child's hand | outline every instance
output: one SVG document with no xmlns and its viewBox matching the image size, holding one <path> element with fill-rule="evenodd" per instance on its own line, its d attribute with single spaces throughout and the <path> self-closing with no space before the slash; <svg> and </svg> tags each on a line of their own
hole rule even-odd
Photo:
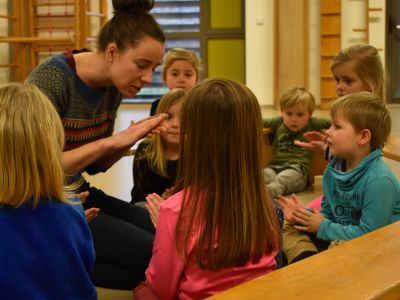
<svg viewBox="0 0 400 300">
<path fill-rule="evenodd" d="M 326 145 L 325 140 L 326 142 L 326 135 L 318 131 L 310 131 L 303 134 L 303 135 L 308 141 L 309 142 L 305 142 L 297 141 L 299 140 L 294 141 L 294 144 L 302 148 L 319 153 L 323 154 L 325 150 Z"/>
<path fill-rule="evenodd" d="M 93 207 L 91 208 L 87 209 L 84 211 L 86 220 L 87 222 L 88 223 L 97 217 L 97 216 L 101 209 Z M 84 203 L 89 195 L 89 191 L 85 191 L 78 194 L 77 195 L 77 196 L 83 204 Z"/>
<path fill-rule="evenodd" d="M 87 223 L 88 223 L 94 219 L 95 218 L 96 218 L 100 211 L 100 209 L 99 208 L 91 207 L 93 208 L 86 209 L 85 212 L 85 216 Z"/>
<path fill-rule="evenodd" d="M 166 200 L 168 198 L 174 193 L 174 186 L 171 187 L 166 189 L 165 190 L 162 194 L 161 197 Z"/>
<path fill-rule="evenodd" d="M 89 195 L 89 191 L 83 191 L 85 192 L 80 192 L 79 194 L 75 195 L 80 199 L 81 203 L 84 203 Z"/>
<path fill-rule="evenodd" d="M 146 198 L 147 202 L 146 203 L 146 207 L 150 215 L 151 220 L 155 228 L 157 226 L 158 215 L 160 208 L 161 205 L 165 200 L 157 194 L 155 193 L 151 193 L 153 194 L 149 194 Z"/>
<path fill-rule="evenodd" d="M 277 198 L 278 202 L 282 208 L 284 212 L 284 216 L 285 220 L 291 223 L 293 223 L 293 213 L 298 210 L 304 209 L 305 207 L 304 205 L 298 197 L 294 194 L 292 194 L 290 199 L 287 198 L 280 195 Z"/>
<path fill-rule="evenodd" d="M 293 220 L 296 225 L 293 226 L 298 230 L 306 232 L 313 233 L 317 232 L 324 218 L 324 216 L 319 212 L 318 212 L 314 209 L 310 210 L 302 209 L 303 210 L 298 210 L 293 213 Z"/>
</svg>

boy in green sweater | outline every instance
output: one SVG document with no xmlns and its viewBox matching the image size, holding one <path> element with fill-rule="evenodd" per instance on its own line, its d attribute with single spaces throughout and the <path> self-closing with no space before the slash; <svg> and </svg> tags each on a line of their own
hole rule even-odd
<svg viewBox="0 0 400 300">
<path fill-rule="evenodd" d="M 297 140 L 306 141 L 303 134 L 309 131 L 318 131 L 322 129 L 326 129 L 330 127 L 330 121 L 326 119 L 320 118 L 312 117 L 316 105 L 313 95 L 303 88 L 295 87 L 284 93 L 280 99 L 281 117 L 262 120 L 264 128 L 271 128 L 273 135 L 273 149 L 272 158 L 269 164 L 264 170 L 264 179 L 266 186 L 274 199 L 279 195 L 286 195 L 304 190 L 308 182 L 308 177 L 312 163 L 313 153 L 295 145 L 293 141 Z"/>
</svg>

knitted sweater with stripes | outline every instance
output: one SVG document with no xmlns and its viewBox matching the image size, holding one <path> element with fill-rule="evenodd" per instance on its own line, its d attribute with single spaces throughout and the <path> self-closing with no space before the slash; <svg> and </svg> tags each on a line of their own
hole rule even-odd
<svg viewBox="0 0 400 300">
<path fill-rule="evenodd" d="M 62 121 L 65 133 L 65 151 L 73 149 L 102 138 L 112 135 L 117 111 L 122 99 L 122 96 L 115 87 L 111 86 L 98 90 L 94 90 L 81 80 L 75 71 L 72 52 L 69 53 L 56 55 L 48 59 L 42 63 L 34 70 L 30 74 L 27 81 L 35 85 L 48 96 L 56 108 Z M 90 174 L 94 174 L 105 170 L 99 170 L 93 166 L 89 166 L 85 171 Z M 80 179 L 81 175 L 77 173 L 72 181 L 76 181 Z"/>
</svg>

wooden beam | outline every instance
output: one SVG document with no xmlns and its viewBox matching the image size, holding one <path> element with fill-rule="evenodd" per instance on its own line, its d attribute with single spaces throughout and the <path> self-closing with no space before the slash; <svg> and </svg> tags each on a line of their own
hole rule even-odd
<svg viewBox="0 0 400 300">
<path fill-rule="evenodd" d="M 388 142 L 383 149 L 382 153 L 385 157 L 398 161 L 400 161 L 400 136 L 393 135 L 389 137 Z"/>
<path fill-rule="evenodd" d="M 75 40 L 71 37 L 0 37 L 0 43 L 48 43 L 67 42 L 72 42 Z"/>
<path fill-rule="evenodd" d="M 390 300 L 399 299 L 400 291 L 400 222 L 396 222 L 318 254 L 233 288 L 210 298 L 216 300 L 228 299 L 232 300 L 239 299 L 255 300 L 261 299 L 278 300 L 319 299 L 350 299 L 354 300 L 369 299 L 381 299 Z"/>
</svg>

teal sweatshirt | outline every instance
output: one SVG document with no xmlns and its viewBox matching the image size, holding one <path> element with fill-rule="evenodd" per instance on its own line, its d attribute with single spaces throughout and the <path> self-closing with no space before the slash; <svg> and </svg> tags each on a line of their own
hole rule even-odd
<svg viewBox="0 0 400 300">
<path fill-rule="evenodd" d="M 328 241 L 339 240 L 350 240 L 396 221 L 400 220 L 400 190 L 398 181 L 390 169 L 381 158 L 382 153 L 381 149 L 376 149 L 364 158 L 358 166 L 349 172 L 344 172 L 336 170 L 334 166 L 338 158 L 334 158 L 329 164 L 323 176 L 323 187 L 324 195 L 321 212 L 325 217 L 317 233 L 317 238 Z"/>
</svg>

